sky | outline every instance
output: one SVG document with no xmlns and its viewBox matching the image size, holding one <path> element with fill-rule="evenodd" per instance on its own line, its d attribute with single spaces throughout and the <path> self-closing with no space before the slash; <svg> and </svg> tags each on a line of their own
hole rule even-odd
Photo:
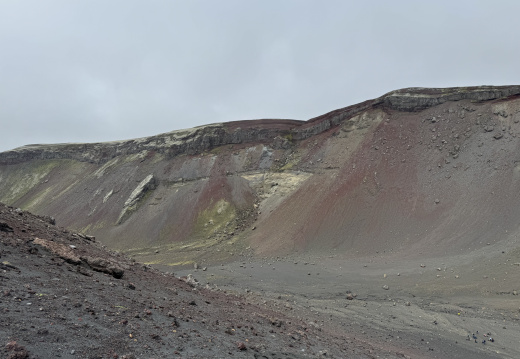
<svg viewBox="0 0 520 359">
<path fill-rule="evenodd" d="M 280 118 L 306 120 L 336 109 L 378 97 L 390 91 L 407 87 L 439 87 L 520 84 L 519 58 L 520 0 L 472 1 L 368 0 L 364 1 L 252 0 L 139 0 L 0 0 L 0 152 L 28 144 L 76 142 L 97 142 L 137 138 L 211 123 L 264 118 Z"/>
</svg>

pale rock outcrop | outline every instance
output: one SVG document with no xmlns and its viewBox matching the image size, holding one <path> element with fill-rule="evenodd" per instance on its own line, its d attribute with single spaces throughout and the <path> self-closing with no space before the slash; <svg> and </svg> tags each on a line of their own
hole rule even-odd
<svg viewBox="0 0 520 359">
<path fill-rule="evenodd" d="M 149 190 L 155 189 L 156 185 L 156 181 L 154 176 L 151 174 L 142 180 L 139 184 L 133 191 L 125 202 L 123 208 L 119 217 L 117 223 L 122 223 L 125 219 L 126 216 L 137 209 L 138 202 L 142 199 Z"/>
</svg>

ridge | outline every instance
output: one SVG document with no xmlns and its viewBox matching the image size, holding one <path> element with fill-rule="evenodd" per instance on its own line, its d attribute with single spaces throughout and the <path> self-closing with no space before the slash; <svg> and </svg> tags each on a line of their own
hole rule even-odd
<svg viewBox="0 0 520 359">
<path fill-rule="evenodd" d="M 130 155 L 148 151 L 154 151 L 172 157 L 183 154 L 191 155 L 200 153 L 222 145 L 248 143 L 269 143 L 275 147 L 281 144 L 274 139 L 289 136 L 295 140 L 302 140 L 317 135 L 362 112 L 374 108 L 382 108 L 389 111 L 416 112 L 450 101 L 470 100 L 479 102 L 495 100 L 520 95 L 520 84 L 510 86 L 490 86 L 435 88 L 412 87 L 391 91 L 380 97 L 332 111 L 305 121 L 281 119 L 271 119 L 249 120 L 210 124 L 188 129 L 178 130 L 147 137 L 118 141 L 91 143 L 31 144 L 0 153 L 0 164 L 12 164 L 37 159 L 71 159 L 83 162 L 104 163 L 120 155 Z"/>
</svg>

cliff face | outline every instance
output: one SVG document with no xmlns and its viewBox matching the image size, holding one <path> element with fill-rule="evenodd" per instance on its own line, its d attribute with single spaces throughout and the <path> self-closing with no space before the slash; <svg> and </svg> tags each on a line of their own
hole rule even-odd
<svg viewBox="0 0 520 359">
<path fill-rule="evenodd" d="M 475 249 L 491 240 L 507 240 L 518 232 L 516 221 L 520 211 L 517 207 L 520 171 L 517 167 L 520 129 L 520 86 L 433 89 L 415 88 L 393 91 L 381 97 L 331 112 L 307 121 L 279 120 L 257 120 L 216 124 L 127 141 L 90 144 L 31 145 L 0 153 L 0 201 L 55 218 L 59 224 L 96 235 L 107 245 L 133 253 L 149 263 L 181 264 L 196 260 L 222 260 L 242 252 L 269 253 L 339 250 L 344 253 L 359 253 L 412 251 L 414 247 L 429 248 L 433 254 L 448 247 L 455 251 Z"/>
<path fill-rule="evenodd" d="M 222 145 L 259 142 L 269 141 L 281 134 L 288 134 L 291 125 L 300 123 L 299 121 L 273 120 L 273 128 L 262 126 L 264 121 L 251 121 L 251 125 L 246 128 L 235 127 L 232 131 L 229 124 L 216 124 L 190 129 L 175 131 L 155 136 L 129 140 L 103 143 L 79 144 L 33 145 L 29 145 L 5 152 L 0 155 L 0 164 L 12 164 L 35 159 L 45 160 L 52 159 L 69 159 L 100 164 L 108 161 L 116 157 L 137 154 L 146 151 L 154 151 L 172 157 L 183 154 L 191 155 L 200 153 Z"/>
<path fill-rule="evenodd" d="M 95 163 L 104 163 L 118 156 L 130 155 L 146 151 L 154 151 L 172 157 L 183 154 L 198 154 L 216 147 L 229 144 L 266 143 L 277 149 L 281 144 L 277 137 L 291 138 L 299 141 L 319 134 L 364 111 L 377 108 L 407 112 L 417 112 L 450 101 L 459 101 L 466 100 L 480 102 L 520 95 L 520 86 L 504 86 L 500 87 L 482 86 L 478 87 L 440 89 L 412 88 L 393 91 L 378 98 L 331 112 L 308 121 L 282 120 L 255 120 L 215 124 L 184 130 L 180 130 L 144 138 L 103 143 L 39 145 L 30 145 L 0 153 L 0 164 L 12 164 L 35 159 L 45 160 L 54 159 L 70 159 Z"/>
</svg>

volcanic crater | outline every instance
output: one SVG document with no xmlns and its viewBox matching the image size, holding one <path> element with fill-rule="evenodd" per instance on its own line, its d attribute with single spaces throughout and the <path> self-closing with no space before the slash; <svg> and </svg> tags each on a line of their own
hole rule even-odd
<svg viewBox="0 0 520 359">
<path fill-rule="evenodd" d="M 214 124 L 132 140 L 86 144 L 29 145 L 0 153 L 0 235 L 0 313 L 0 340 L 5 358 L 83 357 L 88 358 L 221 358 L 392 357 L 429 358 L 519 358 L 520 226 L 520 86 L 482 86 L 444 89 L 410 88 L 400 90 L 305 121 L 269 119 Z"/>
</svg>

